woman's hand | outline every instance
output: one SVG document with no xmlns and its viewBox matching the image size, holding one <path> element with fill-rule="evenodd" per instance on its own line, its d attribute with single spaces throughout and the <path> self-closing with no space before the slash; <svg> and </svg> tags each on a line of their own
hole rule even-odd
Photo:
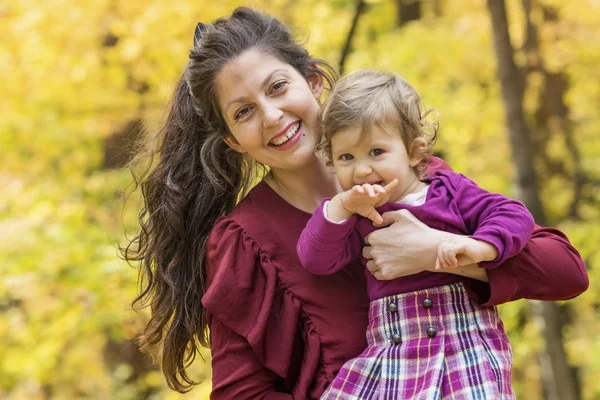
<svg viewBox="0 0 600 400">
<path fill-rule="evenodd" d="M 363 256 L 368 260 L 367 267 L 377 280 L 389 280 L 418 273 L 425 271 L 458 274 L 487 282 L 487 275 L 485 271 L 474 264 L 460 267 L 455 269 L 439 271 L 434 270 L 440 244 L 457 235 L 433 229 L 424 224 L 406 209 L 384 213 L 382 226 L 388 226 L 373 232 L 365 238 L 365 246 L 363 250 Z"/>
<path fill-rule="evenodd" d="M 389 226 L 375 231 L 365 237 L 365 246 L 363 250 L 363 256 L 368 260 L 367 267 L 372 274 L 379 280 L 388 280 L 429 270 L 433 271 L 436 261 L 438 246 L 444 241 L 437 231 L 425 225 L 406 209 L 384 213 L 382 226 Z"/>
</svg>

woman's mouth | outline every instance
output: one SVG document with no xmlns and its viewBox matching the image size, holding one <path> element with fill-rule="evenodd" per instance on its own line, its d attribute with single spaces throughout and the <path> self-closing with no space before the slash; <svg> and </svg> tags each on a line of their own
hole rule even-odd
<svg viewBox="0 0 600 400">
<path fill-rule="evenodd" d="M 298 121 L 291 126 L 285 133 L 276 137 L 270 141 L 269 145 L 271 146 L 278 147 L 282 146 L 287 143 L 298 134 L 302 122 Z"/>
</svg>

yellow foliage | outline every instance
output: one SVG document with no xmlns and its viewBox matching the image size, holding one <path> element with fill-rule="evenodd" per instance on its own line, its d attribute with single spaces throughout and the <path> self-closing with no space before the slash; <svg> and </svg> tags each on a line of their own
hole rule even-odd
<svg viewBox="0 0 600 400">
<path fill-rule="evenodd" d="M 121 194 L 132 186 L 128 171 L 103 169 L 103 142 L 132 120 L 141 119 L 149 129 L 156 129 L 162 120 L 171 91 L 184 66 L 196 23 L 208 22 L 248 2 L 236 1 L 201 1 L 13 0 L 0 4 L 0 92 L 0 158 L 3 164 L 0 173 L 0 277 L 0 399 L 142 398 L 208 398 L 210 391 L 210 352 L 206 349 L 190 370 L 202 383 L 186 396 L 168 390 L 161 373 L 133 350 L 144 317 L 129 310 L 136 291 L 137 272 L 116 258 L 116 245 L 123 242 L 123 230 L 136 231 L 137 193 L 124 208 Z M 395 0 L 371 0 L 360 21 L 346 70 L 373 67 L 393 69 L 405 76 L 421 92 L 427 105 L 438 110 L 441 127 L 438 149 L 455 169 L 470 176 L 487 189 L 513 195 L 511 156 L 486 4 L 483 0 L 443 1 L 443 14 L 435 16 L 428 1 L 422 20 L 397 28 Z M 559 21 L 546 21 L 539 12 L 532 17 L 539 26 L 540 49 L 546 68 L 551 72 L 565 72 L 570 80 L 566 100 L 583 170 L 593 179 L 600 180 L 599 100 L 600 14 L 599 2 L 539 0 L 538 4 L 555 7 Z M 586 187 L 579 209 L 581 220 L 569 219 L 568 208 L 574 197 L 571 178 L 563 175 L 543 176 L 540 190 L 549 219 L 568 234 L 587 262 L 593 287 L 571 303 L 572 322 L 565 330 L 565 344 L 572 362 L 581 372 L 585 399 L 600 397 L 600 341 L 594 333 L 598 331 L 600 236 L 598 184 Z M 337 64 L 355 7 L 355 1 L 279 0 L 255 0 L 250 4 L 288 20 L 315 55 Z M 501 309 L 515 352 L 515 387 L 529 399 L 541 398 L 539 356 L 542 349 L 539 324 L 532 318 L 525 302 L 516 302 Z M 575 166 L 557 126 L 547 147 L 548 155 L 563 163 L 567 172 L 573 173 Z M 508 2 L 513 46 L 518 49 L 525 38 L 521 2 Z M 524 102 L 530 123 L 539 104 L 539 93 L 545 82 L 538 76 L 530 74 Z M 518 63 L 527 59 L 517 51 Z"/>
</svg>

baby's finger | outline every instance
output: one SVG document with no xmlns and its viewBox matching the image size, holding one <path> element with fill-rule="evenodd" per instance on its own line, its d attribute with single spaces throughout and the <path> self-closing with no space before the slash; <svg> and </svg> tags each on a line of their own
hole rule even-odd
<svg viewBox="0 0 600 400">
<path fill-rule="evenodd" d="M 365 192 L 362 186 L 360 185 L 355 185 L 352 189 L 352 191 L 358 194 L 364 194 Z"/>
<path fill-rule="evenodd" d="M 398 185 L 399 184 L 398 179 L 395 179 L 386 185 L 384 187 L 385 190 L 388 191 L 392 189 Z"/>
<path fill-rule="evenodd" d="M 445 269 L 447 268 L 447 264 L 444 258 L 443 257 L 439 257 L 439 268 L 441 269 Z"/>
<path fill-rule="evenodd" d="M 451 244 L 447 244 L 449 245 L 444 246 L 443 259 L 444 267 L 449 269 L 452 265 L 452 261 L 454 257 L 454 248 Z"/>
<path fill-rule="evenodd" d="M 448 253 L 448 257 L 447 262 L 448 267 L 452 268 L 457 267 L 457 263 L 456 252 L 453 251 Z"/>
<path fill-rule="evenodd" d="M 368 216 L 369 219 L 373 221 L 374 224 L 381 224 L 383 223 L 383 219 L 381 215 L 373 208 L 370 212 Z"/>
<path fill-rule="evenodd" d="M 362 186 L 364 190 L 369 196 L 373 198 L 377 197 L 377 196 L 373 188 L 370 184 L 365 184 Z"/>
<path fill-rule="evenodd" d="M 438 270 L 442 268 L 443 249 L 443 245 L 438 246 L 438 250 L 435 265 L 435 269 Z"/>
<path fill-rule="evenodd" d="M 456 258 L 455 255 L 455 248 L 451 247 L 446 248 L 445 257 L 445 261 L 444 259 L 447 268 L 454 266 Z"/>
<path fill-rule="evenodd" d="M 386 190 L 380 185 L 372 185 L 373 188 L 376 193 L 377 194 L 379 195 L 387 193 L 386 192 Z"/>
<path fill-rule="evenodd" d="M 441 248 L 436 259 L 436 270 L 444 269 L 445 267 L 445 265 L 443 251 Z"/>
</svg>

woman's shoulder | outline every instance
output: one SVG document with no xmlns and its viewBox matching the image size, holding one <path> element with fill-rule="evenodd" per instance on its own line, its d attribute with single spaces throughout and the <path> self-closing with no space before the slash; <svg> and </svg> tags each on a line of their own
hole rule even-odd
<svg viewBox="0 0 600 400">
<path fill-rule="evenodd" d="M 215 276 L 224 274 L 222 278 L 227 279 L 232 275 L 236 281 L 246 275 L 252 275 L 255 268 L 268 269 L 272 266 L 269 259 L 272 251 L 270 243 L 275 241 L 282 245 L 282 240 L 277 231 L 289 227 L 288 220 L 275 216 L 280 210 L 272 191 L 265 182 L 259 182 L 250 192 L 228 215 L 222 216 L 215 221 L 205 247 L 206 271 L 209 285 Z"/>
<path fill-rule="evenodd" d="M 224 236 L 230 240 L 234 237 L 241 236 L 254 240 L 267 252 L 280 251 L 282 247 L 289 247 L 295 249 L 296 242 L 302 230 L 306 225 L 311 215 L 292 206 L 279 196 L 266 182 L 262 181 L 254 187 L 246 197 L 227 215 L 219 218 L 214 224 L 211 235 Z M 280 247 L 273 247 L 276 243 Z"/>
<path fill-rule="evenodd" d="M 234 276 L 254 268 L 260 249 L 257 243 L 248 233 L 240 221 L 229 216 L 221 216 L 215 223 L 206 242 L 205 249 L 205 266 L 208 285 L 219 284 L 221 279 L 228 279 L 228 276 Z"/>
<path fill-rule="evenodd" d="M 208 245 L 216 242 L 241 240 L 245 238 L 247 240 L 252 239 L 252 236 L 257 236 L 256 228 L 264 225 L 263 221 L 268 220 L 269 216 L 267 211 L 271 206 L 258 198 L 268 197 L 268 193 L 265 193 L 264 182 L 261 182 L 252 189 L 245 198 L 241 200 L 229 214 L 217 218 L 212 227 L 208 242 Z"/>
<path fill-rule="evenodd" d="M 210 313 L 215 314 L 223 320 L 237 314 L 233 310 L 245 303 L 254 303 L 253 299 L 259 299 L 255 304 L 260 304 L 260 298 L 265 295 L 264 289 L 267 285 L 273 290 L 276 272 L 268 257 L 264 254 L 259 245 L 237 220 L 227 215 L 218 219 L 214 226 L 206 243 L 205 252 L 206 292 L 201 300 Z M 232 308 L 223 307 L 223 302 L 236 307 Z"/>
<path fill-rule="evenodd" d="M 246 228 L 249 233 L 252 229 L 257 227 L 269 227 L 269 221 L 273 219 L 273 215 L 277 214 L 288 206 L 268 185 L 265 181 L 261 181 L 246 195 L 228 215 L 218 220 L 219 223 L 227 223 L 228 220 Z"/>
</svg>

